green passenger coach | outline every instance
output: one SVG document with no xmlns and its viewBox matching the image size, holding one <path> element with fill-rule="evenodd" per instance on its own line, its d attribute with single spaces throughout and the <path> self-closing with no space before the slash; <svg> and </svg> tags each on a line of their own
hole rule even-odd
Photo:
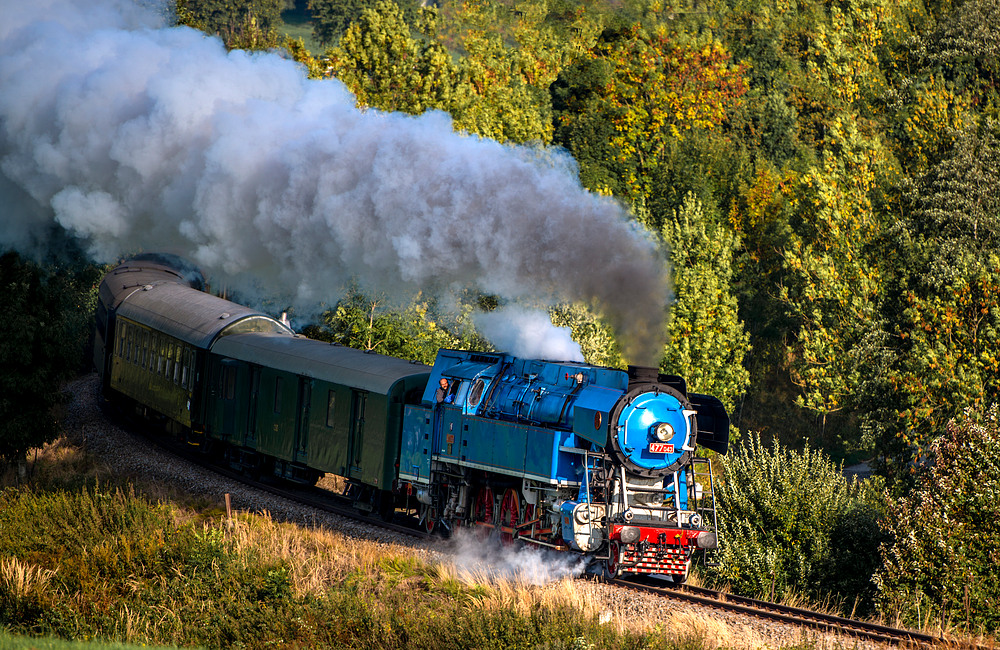
<svg viewBox="0 0 1000 650">
<path fill-rule="evenodd" d="M 206 436 L 228 442 L 240 457 L 232 459 L 242 467 L 257 466 L 260 471 L 307 483 L 313 483 L 321 473 L 332 473 L 382 491 L 391 489 L 395 478 L 404 403 L 419 401 L 431 369 L 424 365 L 300 337 L 236 334 L 219 339 L 212 347 L 208 370 Z M 263 466 L 264 462 L 276 464 L 274 468 Z"/>
</svg>

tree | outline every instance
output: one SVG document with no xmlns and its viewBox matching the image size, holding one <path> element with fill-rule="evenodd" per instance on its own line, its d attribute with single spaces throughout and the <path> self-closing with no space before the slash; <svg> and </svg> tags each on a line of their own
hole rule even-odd
<svg viewBox="0 0 1000 650">
<path fill-rule="evenodd" d="M 360 19 L 348 28 L 337 47 L 328 50 L 331 74 L 343 81 L 356 96 L 359 105 L 376 107 L 382 110 L 418 114 L 430 109 L 450 110 L 461 102 L 460 95 L 463 91 L 459 83 L 458 71 L 449 54 L 436 38 L 435 14 L 431 11 L 422 12 L 420 25 L 425 37 L 419 41 L 412 38 L 398 6 L 389 0 L 378 0 L 373 7 L 364 10 Z"/>
<path fill-rule="evenodd" d="M 968 409 L 948 424 L 946 434 L 930 444 L 928 461 L 919 467 L 915 489 L 900 499 L 891 501 L 885 521 L 892 538 L 883 548 L 884 563 L 876 576 L 880 609 L 886 613 L 899 613 L 907 624 L 917 627 L 929 620 L 964 621 L 970 631 L 994 633 L 1000 628 L 1000 611 L 995 607 L 1000 598 L 1000 519 L 996 516 L 1000 493 L 1000 429 L 996 404 L 984 410 Z"/>
<path fill-rule="evenodd" d="M 663 29 L 644 30 L 640 24 L 614 26 L 605 30 L 586 58 L 565 74 L 556 90 L 559 98 L 559 140 L 576 153 L 580 147 L 583 160 L 606 167 L 602 176 L 620 177 L 613 191 L 638 206 L 643 206 L 654 191 L 653 183 L 659 174 L 671 142 L 683 139 L 689 132 L 712 130 L 721 125 L 746 91 L 743 67 L 734 63 L 721 43 L 710 39 L 700 43 L 674 39 Z M 571 82 L 578 84 L 578 88 L 568 87 Z M 658 222 L 646 226 L 657 228 Z"/>
<path fill-rule="evenodd" d="M 884 228 L 876 204 L 880 187 L 892 173 L 891 161 L 877 137 L 863 133 L 856 121 L 845 116 L 831 124 L 822 163 L 798 177 L 788 192 L 791 230 L 783 250 L 784 281 L 779 294 L 796 329 L 787 350 L 792 379 L 801 389 L 796 402 L 801 406 L 823 416 L 850 406 L 862 379 L 872 337 L 878 338 L 883 290 L 880 238 Z"/>
<path fill-rule="evenodd" d="M 895 478 L 904 478 L 913 461 L 925 454 L 929 443 L 944 432 L 946 423 L 968 407 L 982 408 L 1000 398 L 996 344 L 1000 327 L 1000 125 L 989 120 L 981 126 L 973 125 L 959 133 L 947 155 L 911 187 L 904 205 L 906 219 L 897 231 L 898 271 L 886 310 L 888 331 L 893 332 L 893 357 L 866 393 L 880 398 L 868 407 L 867 421 L 886 473 Z"/>
<path fill-rule="evenodd" d="M 312 338 L 334 342 L 354 348 L 431 364 L 440 348 L 468 349 L 474 347 L 482 349 L 487 345 L 475 332 L 470 320 L 471 308 L 466 306 L 458 313 L 450 316 L 438 315 L 434 301 L 418 294 L 407 305 L 399 305 L 391 301 L 385 293 L 364 291 L 357 287 L 352 287 L 333 309 L 323 314 L 322 325 L 307 328 L 306 334 Z"/>
<path fill-rule="evenodd" d="M 725 479 L 717 491 L 721 537 L 724 543 L 721 565 L 713 574 L 713 580 L 727 584 L 738 593 L 774 598 L 793 593 L 822 598 L 826 587 L 838 588 L 837 594 L 847 606 L 872 594 L 870 578 L 879 563 L 873 562 L 880 540 L 876 522 L 883 507 L 877 482 L 863 485 L 850 483 L 822 452 L 807 448 L 800 453 L 776 443 L 772 448 L 765 447 L 756 433 L 745 437 L 736 449 L 722 459 Z M 875 535 L 849 547 L 833 545 L 860 530 Z M 857 580 L 844 580 L 844 574 L 852 572 Z"/>
<path fill-rule="evenodd" d="M 97 270 L 92 267 L 55 271 L 23 260 L 15 253 L 0 255 L 0 292 L 6 315 L 0 324 L 0 462 L 9 463 L 23 460 L 26 451 L 50 441 L 58 434 L 58 426 L 53 409 L 59 400 L 59 382 L 79 371 L 83 366 L 85 346 L 96 303 Z"/>
<path fill-rule="evenodd" d="M 671 306 L 671 317 L 668 327 L 668 342 L 661 365 L 662 370 L 685 376 L 693 390 L 717 396 L 731 412 L 735 401 L 745 390 L 749 382 L 749 373 L 743 365 L 744 356 L 749 350 L 749 337 L 738 317 L 736 300 L 732 292 L 733 256 L 739 245 L 739 239 L 731 229 L 708 217 L 702 205 L 689 193 L 681 210 L 663 227 L 662 234 L 671 251 L 675 299 Z"/>
<path fill-rule="evenodd" d="M 247 49 L 256 50 L 277 47 L 279 43 L 277 29 L 281 22 L 281 12 L 285 5 L 284 0 L 177 0 L 177 15 L 179 24 L 185 24 L 221 37 L 229 49 Z"/>
<path fill-rule="evenodd" d="M 456 128 L 504 142 L 551 142 L 553 132 L 550 87 L 565 66 L 583 54 L 596 36 L 598 26 L 580 9 L 567 16 L 552 19 L 550 3 L 543 0 L 528 0 L 518 3 L 515 9 L 495 0 L 477 0 L 463 3 L 460 9 L 449 16 L 447 36 L 461 53 L 460 66 L 463 83 L 468 85 L 471 91 L 463 104 L 455 107 Z"/>
<path fill-rule="evenodd" d="M 324 46 L 335 44 L 351 23 L 361 18 L 363 11 L 372 4 L 363 0 L 309 0 L 308 2 L 313 28 L 313 38 Z"/>
<path fill-rule="evenodd" d="M 554 326 L 561 327 L 569 327 L 572 339 L 580 345 L 582 354 L 588 363 L 609 367 L 624 368 L 626 365 L 611 328 L 592 310 L 581 304 L 565 304 L 553 307 L 548 311 Z"/>
</svg>

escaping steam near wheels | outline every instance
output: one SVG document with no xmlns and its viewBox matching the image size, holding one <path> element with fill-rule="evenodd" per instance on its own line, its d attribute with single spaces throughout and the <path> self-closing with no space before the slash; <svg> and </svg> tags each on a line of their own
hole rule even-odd
<svg viewBox="0 0 1000 650">
<path fill-rule="evenodd" d="M 336 301 L 351 280 L 371 289 L 396 291 L 402 298 L 418 289 L 442 295 L 466 287 L 537 305 L 579 300 L 598 305 L 615 328 L 629 361 L 656 365 L 663 342 L 667 287 L 665 262 L 657 247 L 615 201 L 589 193 L 580 186 L 572 158 L 557 150 L 506 145 L 453 131 L 449 116 L 437 111 L 418 116 L 357 109 L 354 97 L 337 80 L 308 80 L 299 64 L 272 53 L 227 52 L 220 40 L 189 28 L 166 27 L 166 7 L 121 0 L 42 0 L 26 3 L 5 2 L 0 9 L 0 163 L 0 246 L 31 255 L 47 249 L 54 231 L 74 237 L 95 261 L 108 262 L 138 251 L 166 251 L 190 259 L 220 283 L 286 299 L 302 314 Z"/>
</svg>

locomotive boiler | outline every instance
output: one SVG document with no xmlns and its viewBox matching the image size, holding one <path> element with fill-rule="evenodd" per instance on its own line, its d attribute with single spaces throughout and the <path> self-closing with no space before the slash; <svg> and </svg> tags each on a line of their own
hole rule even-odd
<svg viewBox="0 0 1000 650">
<path fill-rule="evenodd" d="M 107 274 L 99 290 L 94 358 L 107 399 L 158 424 L 158 428 L 245 472 L 309 484 L 325 474 L 341 475 L 356 506 L 391 518 L 398 509 L 414 509 L 427 531 L 467 528 L 485 536 L 585 555 L 609 577 L 640 573 L 664 574 L 684 582 L 696 554 L 719 548 L 710 461 L 698 454 L 699 448 L 725 454 L 728 446 L 729 418 L 719 400 L 687 391 L 684 379 L 637 366 L 622 371 L 582 363 L 524 359 L 501 353 L 440 350 L 432 367 L 304 338 L 272 316 L 205 293 L 202 276 L 180 259 L 161 255 L 144 255 L 126 261 Z"/>
</svg>

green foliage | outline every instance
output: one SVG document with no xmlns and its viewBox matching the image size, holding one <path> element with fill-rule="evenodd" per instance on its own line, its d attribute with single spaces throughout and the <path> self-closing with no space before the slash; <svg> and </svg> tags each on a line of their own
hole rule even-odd
<svg viewBox="0 0 1000 650">
<path fill-rule="evenodd" d="M 739 593 L 770 598 L 792 593 L 803 594 L 819 599 L 832 592 L 850 607 L 857 600 L 869 606 L 872 593 L 870 578 L 876 566 L 871 559 L 881 538 L 875 523 L 882 507 L 877 486 L 859 486 L 849 483 L 834 464 L 820 451 L 807 448 L 801 453 L 775 443 L 773 448 L 766 448 L 757 434 L 744 436 L 739 447 L 723 459 L 724 479 L 717 492 L 721 532 L 724 545 L 721 566 L 713 576 L 717 582 L 727 583 Z M 866 539 L 852 538 L 858 534 L 871 536 Z"/>
<path fill-rule="evenodd" d="M 590 363 L 607 367 L 625 368 L 626 364 L 610 327 L 597 316 L 592 310 L 581 304 L 567 304 L 550 308 L 549 312 L 553 325 L 560 327 L 570 327 L 571 337 L 580 346 L 585 360 Z"/>
<path fill-rule="evenodd" d="M 448 110 L 461 101 L 458 95 L 463 92 L 458 83 L 458 71 L 449 54 L 435 37 L 435 15 L 428 10 L 421 14 L 420 27 L 426 38 L 414 39 L 400 9 L 390 0 L 380 0 L 370 8 L 366 8 L 359 19 L 347 29 L 338 46 L 328 50 L 330 73 L 345 83 L 357 97 L 359 105 L 376 107 L 382 110 L 418 114 L 430 109 Z"/>
<path fill-rule="evenodd" d="M 176 0 L 177 22 L 220 36 L 229 49 L 264 50 L 277 47 L 279 43 L 277 28 L 281 23 L 281 12 L 285 5 L 284 0 Z"/>
<path fill-rule="evenodd" d="M 97 269 L 92 267 L 72 267 L 59 270 L 45 268 L 22 259 L 15 253 L 0 255 L 0 294 L 6 315 L 0 324 L 0 463 L 21 460 L 27 450 L 52 440 L 58 434 L 53 408 L 59 401 L 59 383 L 84 368 L 86 343 L 90 332 L 96 299 Z"/>
<path fill-rule="evenodd" d="M 711 131 L 723 124 L 746 90 L 743 67 L 733 63 L 726 48 L 715 39 L 689 40 L 676 38 L 662 29 L 617 24 L 605 29 L 589 53 L 564 72 L 555 88 L 558 125 L 557 141 L 570 149 L 586 169 L 591 165 L 605 169 L 584 171 L 584 176 L 594 176 L 598 184 L 588 183 L 592 189 L 611 191 L 642 207 L 654 192 L 653 184 L 666 161 L 669 145 L 696 131 Z M 604 186 L 598 179 L 616 180 Z"/>
<path fill-rule="evenodd" d="M 883 226 L 873 204 L 881 179 L 892 171 L 879 142 L 863 134 L 854 120 L 838 120 L 830 127 L 829 144 L 821 167 L 813 168 L 798 178 L 789 207 L 793 213 L 791 220 L 793 230 L 785 244 L 784 263 L 786 275 L 780 296 L 797 327 L 796 338 L 788 347 L 793 380 L 803 389 L 797 403 L 806 408 L 824 414 L 844 408 L 858 388 L 863 367 L 864 342 L 873 324 L 878 322 L 882 287 L 879 250 L 876 245 Z"/>
<path fill-rule="evenodd" d="M 462 4 L 460 9 L 449 16 L 445 37 L 453 41 L 461 53 L 460 64 L 462 83 L 472 91 L 462 104 L 455 107 L 456 128 L 501 141 L 549 143 L 552 138 L 552 112 L 549 88 L 566 65 L 583 54 L 593 41 L 599 26 L 580 9 L 558 17 L 554 12 L 559 10 L 546 0 L 530 0 L 519 2 L 513 11 L 507 3 L 494 0 L 479 0 Z"/>
<path fill-rule="evenodd" d="M 314 39 L 324 46 L 335 44 L 351 23 L 361 18 L 363 10 L 371 4 L 360 0 L 308 0 L 308 7 L 310 11 Z"/>
<path fill-rule="evenodd" d="M 922 456 L 931 440 L 943 433 L 946 423 L 970 406 L 983 408 L 1000 398 L 996 341 L 1000 331 L 1000 220 L 1000 136 L 1000 127 L 990 121 L 981 127 L 972 126 L 958 134 L 947 154 L 912 187 L 906 200 L 906 219 L 896 234 L 899 268 L 892 299 L 886 310 L 895 345 L 868 393 L 878 397 L 867 404 L 869 430 L 883 457 L 884 470 L 893 478 L 904 478 L 912 461 Z"/>
<path fill-rule="evenodd" d="M 963 621 L 970 631 L 994 633 L 1000 628 L 1000 613 L 995 605 L 1000 598 L 1000 521 L 997 516 L 997 504 L 1000 500 L 1000 431 L 997 409 L 994 404 L 989 410 L 967 410 L 948 425 L 946 434 L 930 444 L 928 462 L 919 468 L 915 488 L 904 497 L 890 503 L 886 523 L 893 538 L 883 549 L 884 563 L 876 577 L 879 601 L 884 612 L 898 612 L 906 623 L 916 626 L 927 620 Z"/>
<path fill-rule="evenodd" d="M 943 75 L 949 86 L 962 95 L 967 96 L 980 112 L 995 119 L 1000 109 L 1000 94 L 995 83 L 1000 73 L 1000 36 L 996 27 L 1000 20 L 1000 0 L 970 0 L 956 3 L 954 10 L 943 16 L 939 25 L 926 39 L 927 65 L 936 73 Z"/>
<path fill-rule="evenodd" d="M 369 0 L 308 0 L 308 7 L 310 11 L 313 28 L 313 37 L 321 44 L 325 46 L 336 44 L 351 24 L 363 20 L 364 10 L 373 8 L 374 3 Z M 411 25 L 417 25 L 422 4 L 412 0 L 394 0 L 401 12 L 406 24 Z"/>
<path fill-rule="evenodd" d="M 738 317 L 736 300 L 731 291 L 733 269 L 732 260 L 739 243 L 738 237 L 730 228 L 710 218 L 699 201 L 689 193 L 682 208 L 671 221 L 663 226 L 663 237 L 670 249 L 673 268 L 675 299 L 671 307 L 671 318 L 668 328 L 669 339 L 661 365 L 662 370 L 684 376 L 692 390 L 717 396 L 731 412 L 735 400 L 746 390 L 750 375 L 743 365 L 744 356 L 749 350 L 749 337 Z"/>
<path fill-rule="evenodd" d="M 472 348 L 487 348 L 488 344 L 479 338 L 470 322 L 472 307 L 463 307 L 460 314 L 438 317 L 434 301 L 425 299 L 419 294 L 406 306 L 401 307 L 390 302 L 385 294 L 363 292 L 355 287 L 334 307 L 324 315 L 322 327 L 309 328 L 306 333 L 311 337 L 341 344 L 345 346 L 432 364 L 439 348 L 465 349 Z"/>
</svg>

